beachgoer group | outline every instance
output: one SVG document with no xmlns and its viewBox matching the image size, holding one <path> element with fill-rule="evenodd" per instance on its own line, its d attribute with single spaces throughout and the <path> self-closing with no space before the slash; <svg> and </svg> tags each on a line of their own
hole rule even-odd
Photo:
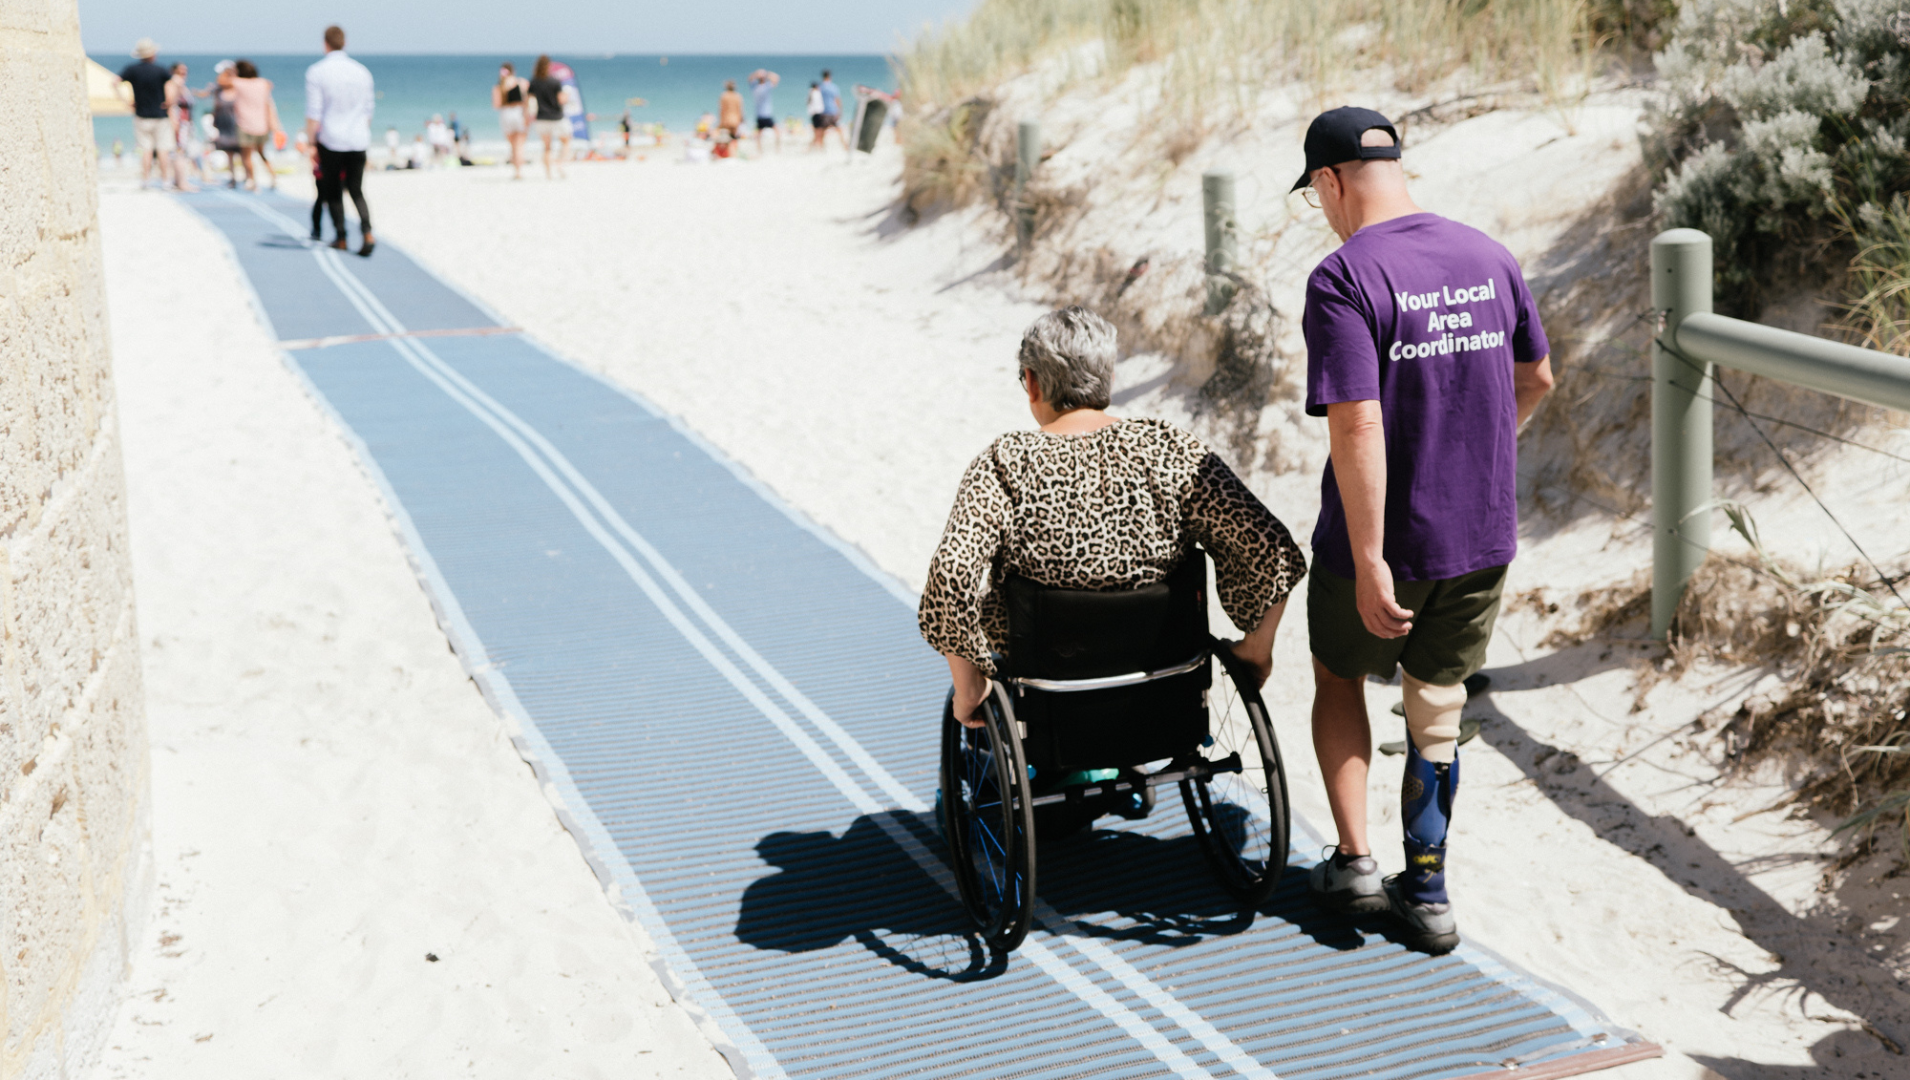
<svg viewBox="0 0 1910 1080">
<path fill-rule="evenodd" d="M 1342 242 L 1308 278 L 1302 325 L 1308 360 L 1306 411 L 1326 420 L 1330 447 L 1315 530 L 1306 609 L 1314 686 L 1312 736 L 1339 840 L 1309 874 L 1316 903 L 1350 913 L 1390 913 L 1400 939 L 1435 955 L 1460 941 L 1444 874 L 1468 681 L 1483 667 L 1517 533 L 1517 434 L 1552 384 L 1547 339 L 1520 267 L 1507 249 L 1478 231 L 1420 209 L 1409 196 L 1397 131 L 1384 115 L 1343 107 L 1317 116 L 1304 139 L 1305 169 L 1296 184 Z M 1115 330 L 1084 308 L 1069 308 L 1038 320 L 1021 342 L 1020 379 L 1040 431 L 1003 435 L 969 467 L 931 565 L 918 612 L 922 633 L 951 668 L 954 718 L 973 725 L 1009 627 L 1001 591 L 1010 573 L 1064 589 L 1131 589 L 1163 581 L 1197 541 L 1215 560 L 1218 601 L 1243 638 L 1230 648 L 1265 680 L 1287 595 L 1308 569 L 1283 526 L 1211 450 L 1163 422 L 1110 417 Z M 1364 681 L 1397 674 L 1402 682 L 1407 740 L 1401 798 L 1405 871 L 1382 879 L 1367 838 L 1366 794 L 1372 747 Z"/>
<path fill-rule="evenodd" d="M 136 62 L 119 73 L 119 80 L 131 90 L 135 114 L 135 137 L 143 184 L 188 190 L 212 178 L 211 152 L 224 153 L 228 187 L 238 188 L 242 171 L 246 189 L 278 186 L 270 153 L 284 149 L 288 142 L 274 98 L 274 86 L 249 59 L 223 60 L 214 65 L 214 82 L 196 90 L 190 85 L 190 69 L 183 62 L 164 67 L 156 62 L 157 46 L 149 39 L 141 39 L 133 49 Z M 203 113 L 195 108 L 200 99 L 208 103 Z"/>
</svg>

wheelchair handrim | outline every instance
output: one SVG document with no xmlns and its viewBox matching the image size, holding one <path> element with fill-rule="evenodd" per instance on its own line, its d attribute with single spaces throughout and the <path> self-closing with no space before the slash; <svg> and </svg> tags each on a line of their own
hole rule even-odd
<svg viewBox="0 0 1910 1080">
<path fill-rule="evenodd" d="M 1019 748 L 998 705 L 992 698 L 981 707 L 986 722 L 982 728 L 965 728 L 948 718 L 944 762 L 944 805 L 949 816 L 947 837 L 963 902 L 982 937 L 996 948 L 1012 949 L 1025 935 L 1032 906 L 1032 830 L 1027 821 L 1025 769 L 1021 766 Z"/>
<path fill-rule="evenodd" d="M 1238 752 L 1242 758 L 1243 772 L 1181 783 L 1183 798 L 1192 825 L 1223 886 L 1237 898 L 1258 905 L 1277 888 L 1287 860 L 1289 831 L 1284 772 L 1265 707 L 1245 668 L 1219 646 L 1214 654 L 1222 669 L 1210 695 L 1210 728 L 1215 744 L 1208 753 L 1214 759 Z"/>
</svg>

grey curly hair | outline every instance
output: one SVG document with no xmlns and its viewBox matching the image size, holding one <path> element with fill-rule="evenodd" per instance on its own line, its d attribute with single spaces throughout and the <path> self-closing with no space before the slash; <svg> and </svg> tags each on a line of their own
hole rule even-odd
<svg viewBox="0 0 1910 1080">
<path fill-rule="evenodd" d="M 1117 330 L 1106 320 L 1078 304 L 1049 313 L 1036 321 L 1024 334 L 1019 351 L 1020 371 L 1033 373 L 1044 401 L 1059 412 L 1080 408 L 1103 409 L 1110 404 L 1113 367 L 1116 357 Z"/>
</svg>

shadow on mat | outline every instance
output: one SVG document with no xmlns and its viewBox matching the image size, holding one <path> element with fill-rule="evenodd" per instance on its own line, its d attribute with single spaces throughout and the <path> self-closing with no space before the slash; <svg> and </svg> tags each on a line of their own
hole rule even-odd
<svg viewBox="0 0 1910 1080">
<path fill-rule="evenodd" d="M 776 832 L 756 844 L 757 853 L 778 871 L 751 884 L 743 894 L 737 928 L 737 939 L 756 948 L 789 952 L 816 952 L 852 939 L 884 961 L 928 978 L 967 981 L 990 978 L 1006 971 L 1006 959 L 995 955 L 971 932 L 969 919 L 956 900 L 930 879 L 871 817 L 861 815 L 840 838 L 827 832 Z M 939 857 L 939 840 L 917 838 Z"/>
<path fill-rule="evenodd" d="M 1306 894 L 1304 867 L 1289 867 L 1276 893 L 1257 912 L 1243 910 L 1238 901 L 1221 889 L 1197 840 L 1191 834 L 1165 838 L 1123 829 L 1101 828 L 1039 847 L 1038 891 L 1058 912 L 1073 917 L 1088 935 L 1172 946 L 1191 944 L 1209 937 L 1239 934 L 1251 928 L 1258 914 L 1281 919 L 1325 947 L 1340 951 L 1360 948 L 1366 941 L 1350 921 L 1318 911 Z M 1176 812 L 1178 807 L 1162 805 L 1155 814 Z"/>
<path fill-rule="evenodd" d="M 1007 970 L 1007 958 L 995 955 L 972 933 L 969 919 L 955 898 L 926 874 L 872 817 L 862 816 L 840 838 L 828 832 L 776 832 L 761 839 L 755 849 L 777 871 L 752 883 L 744 892 L 736 931 L 739 940 L 759 949 L 801 953 L 826 949 L 853 940 L 883 961 L 928 978 L 969 981 L 991 978 Z M 1175 946 L 1246 931 L 1256 919 L 1218 886 L 1193 836 L 1161 838 L 1124 830 L 1100 829 L 1038 846 L 1037 887 L 1042 898 L 1089 936 Z M 1360 948 L 1367 940 L 1347 920 L 1318 912 L 1306 895 L 1304 869 L 1292 867 L 1263 912 L 1293 924 L 1302 934 L 1333 950 Z M 934 858 L 947 856 L 927 817 L 908 830 Z"/>
</svg>

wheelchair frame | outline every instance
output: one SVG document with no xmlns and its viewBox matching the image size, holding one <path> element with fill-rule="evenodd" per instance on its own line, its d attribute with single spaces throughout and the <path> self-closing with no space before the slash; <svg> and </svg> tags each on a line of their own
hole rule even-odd
<svg viewBox="0 0 1910 1080">
<path fill-rule="evenodd" d="M 1195 671 L 1217 660 L 1244 713 L 1237 721 L 1256 745 L 1265 791 L 1246 778 L 1251 767 L 1242 757 L 1245 741 L 1215 759 L 1196 751 L 1174 759 L 1152 773 L 1073 786 L 1060 791 L 1034 796 L 1022 742 L 1028 734 L 1025 722 L 1015 719 L 1014 691 L 998 680 L 978 711 L 983 724 L 971 729 L 954 721 L 951 708 L 945 705 L 939 815 L 961 897 L 978 933 L 993 948 L 1006 953 L 1018 947 L 1033 924 L 1037 900 L 1035 808 L 1147 794 L 1155 787 L 1177 783 L 1193 830 L 1221 886 L 1250 910 L 1259 906 L 1279 887 L 1290 845 L 1290 820 L 1284 764 L 1251 668 L 1232 654 L 1230 642 L 1213 639 L 1196 658 L 1167 668 L 1096 679 L 1058 680 L 1011 678 L 1007 682 L 1044 693 L 1066 693 L 1134 686 Z M 1265 855 L 1261 860 L 1242 854 L 1241 814 L 1265 820 Z M 1264 800 L 1265 806 L 1240 806 L 1224 790 L 1217 801 L 1214 782 L 1240 776 L 1241 783 L 1226 785 Z M 1208 746 L 1215 742 L 1216 721 L 1211 689 L 1208 693 Z"/>
</svg>

